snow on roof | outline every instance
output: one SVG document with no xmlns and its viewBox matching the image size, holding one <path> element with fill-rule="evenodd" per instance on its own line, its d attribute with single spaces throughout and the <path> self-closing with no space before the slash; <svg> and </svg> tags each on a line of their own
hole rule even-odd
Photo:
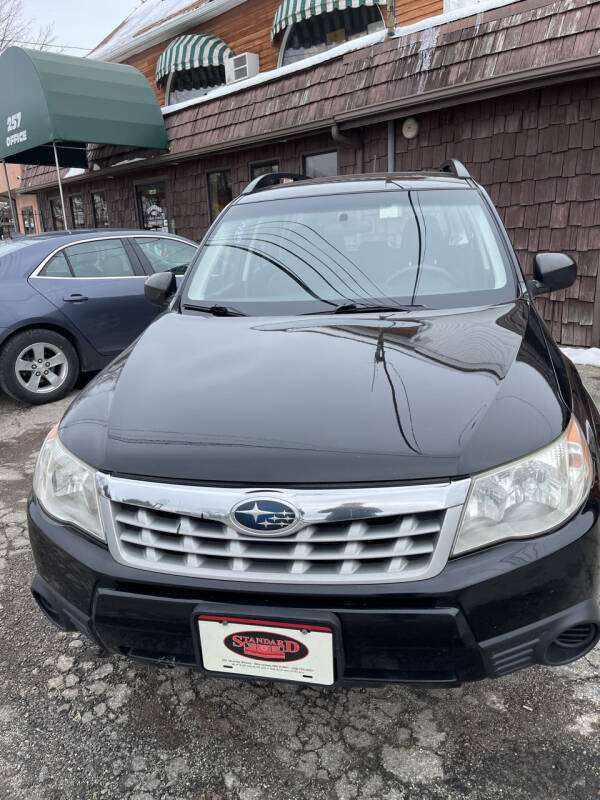
<svg viewBox="0 0 600 800">
<path fill-rule="evenodd" d="M 95 58 L 101 59 L 112 51 L 118 49 L 124 45 L 133 44 L 134 40 L 143 33 L 159 26 L 163 23 L 175 22 L 179 16 L 204 4 L 210 0 L 145 0 L 113 31 L 90 53 Z"/>
<path fill-rule="evenodd" d="M 173 37 L 187 29 L 201 20 L 213 18 L 247 0 L 145 0 L 110 34 L 89 54 L 91 58 L 102 60 L 122 60 L 155 44 Z M 430 27 L 430 20 L 435 20 L 438 25 L 443 20 L 456 19 L 493 8 L 518 2 L 520 0 L 444 0 L 445 13 L 435 17 L 431 17 L 415 25 L 418 29 L 424 22 L 424 27 Z M 407 26 L 399 30 L 406 30 L 415 26 Z"/>
</svg>

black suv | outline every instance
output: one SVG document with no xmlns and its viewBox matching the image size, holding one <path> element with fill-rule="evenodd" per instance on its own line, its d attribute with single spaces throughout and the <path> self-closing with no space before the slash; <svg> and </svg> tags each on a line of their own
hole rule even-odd
<svg viewBox="0 0 600 800">
<path fill-rule="evenodd" d="M 310 180 L 288 175 L 261 176 L 221 214 L 209 232 L 178 291 L 172 274 L 158 273 L 147 280 L 146 297 L 169 308 L 80 394 L 42 447 L 29 506 L 30 535 L 38 570 L 32 591 L 41 608 L 63 630 L 80 630 L 106 649 L 149 662 L 191 666 L 208 675 L 258 677 L 326 685 L 398 681 L 442 685 L 504 674 L 532 664 L 561 665 L 587 653 L 598 641 L 598 414 L 575 369 L 554 344 L 532 301 L 537 293 L 570 286 L 576 266 L 567 255 L 543 253 L 535 257 L 535 280 L 526 281 L 500 220 L 485 192 L 455 160 L 435 172 Z"/>
</svg>

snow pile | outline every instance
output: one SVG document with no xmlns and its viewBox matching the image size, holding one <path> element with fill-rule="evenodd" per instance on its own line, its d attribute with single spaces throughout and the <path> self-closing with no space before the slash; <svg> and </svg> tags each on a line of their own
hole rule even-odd
<svg viewBox="0 0 600 800">
<path fill-rule="evenodd" d="M 573 362 L 578 365 L 582 365 L 600 367 L 600 348 L 592 347 L 593 348 L 570 347 L 561 347 L 562 352 Z"/>
</svg>

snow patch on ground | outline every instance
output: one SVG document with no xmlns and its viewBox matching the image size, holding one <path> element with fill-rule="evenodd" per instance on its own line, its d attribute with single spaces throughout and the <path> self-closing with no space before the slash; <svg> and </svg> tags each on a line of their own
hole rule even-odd
<svg viewBox="0 0 600 800">
<path fill-rule="evenodd" d="M 600 367 L 600 348 L 594 348 L 562 347 L 561 350 L 568 358 L 576 364 Z"/>
</svg>

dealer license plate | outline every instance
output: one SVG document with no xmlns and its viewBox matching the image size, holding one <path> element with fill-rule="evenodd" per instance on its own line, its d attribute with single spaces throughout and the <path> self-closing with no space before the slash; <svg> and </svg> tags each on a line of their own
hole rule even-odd
<svg viewBox="0 0 600 800">
<path fill-rule="evenodd" d="M 333 630 L 325 626 L 306 625 L 232 617 L 209 615 L 198 615 L 198 622 L 203 665 L 206 670 L 234 675 L 242 675 L 324 685 L 334 684 Z"/>
</svg>

